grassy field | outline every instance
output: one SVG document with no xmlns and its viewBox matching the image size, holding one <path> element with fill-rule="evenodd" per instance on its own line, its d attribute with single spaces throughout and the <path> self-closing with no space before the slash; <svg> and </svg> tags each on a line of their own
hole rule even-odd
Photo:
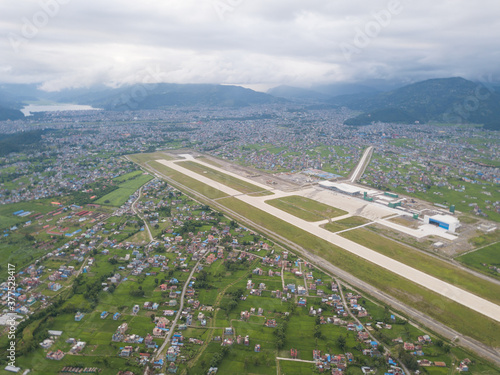
<svg viewBox="0 0 500 375">
<path fill-rule="evenodd" d="M 417 220 L 407 216 L 397 216 L 399 217 L 390 218 L 389 221 L 406 227 L 414 229 L 418 229 L 420 222 Z"/>
<path fill-rule="evenodd" d="M 23 202 L 4 205 L 0 205 L 0 229 L 5 229 L 11 226 L 15 225 L 19 225 L 33 219 L 29 217 L 22 217 L 14 216 L 13 213 L 21 210 L 44 214 L 54 210 L 58 207 L 57 206 L 51 205 L 50 202 L 58 199 L 46 199 L 40 200 L 27 202 Z"/>
<path fill-rule="evenodd" d="M 336 232 L 356 227 L 367 223 L 370 222 L 369 220 L 359 216 L 353 216 L 348 218 L 332 222 L 324 225 L 323 228 L 332 232 Z"/>
<path fill-rule="evenodd" d="M 133 179 L 143 174 L 143 171 L 139 170 L 137 170 L 115 178 L 113 180 L 116 182 L 120 182 L 118 183 L 124 182 L 128 180 Z"/>
<path fill-rule="evenodd" d="M 289 361 L 280 361 L 279 366 L 281 371 L 280 373 L 284 375 L 309 375 L 315 372 L 315 365 L 310 363 L 306 363 Z"/>
<path fill-rule="evenodd" d="M 477 231 L 478 235 L 474 237 L 469 241 L 472 245 L 477 247 L 477 248 L 486 246 L 495 243 L 500 242 L 500 230 L 495 230 L 494 232 L 490 233 L 484 233 L 480 231 Z"/>
<path fill-rule="evenodd" d="M 342 233 L 342 236 L 362 245 L 424 272 L 458 287 L 469 291 L 477 295 L 496 303 L 500 303 L 500 286 L 487 281 L 473 275 L 437 258 L 431 256 L 376 234 L 364 228 L 354 230 Z"/>
<path fill-rule="evenodd" d="M 215 181 L 223 184 L 234 189 L 246 194 L 257 193 L 263 193 L 263 189 L 264 191 L 264 195 L 271 195 L 272 193 L 267 191 L 260 187 L 250 183 L 229 175 L 208 167 L 202 165 L 198 163 L 191 161 L 183 161 L 183 162 L 176 163 L 181 166 L 194 172 L 207 177 Z"/>
<path fill-rule="evenodd" d="M 496 346 L 500 345 L 500 326 L 493 320 L 466 307 L 392 273 L 378 266 L 372 264 L 350 253 L 277 218 L 236 199 L 231 197 L 218 201 L 229 209 L 245 215 L 248 219 L 273 231 L 287 238 L 311 252 L 342 268 L 353 275 L 371 284 L 407 304 L 423 312 L 454 329 L 464 334 L 490 345 Z"/>
<path fill-rule="evenodd" d="M 228 197 L 228 195 L 219 190 L 212 187 L 196 180 L 197 179 L 192 178 L 170 168 L 158 162 L 153 161 L 154 162 L 147 163 L 156 170 L 167 177 L 171 178 L 185 186 L 196 191 L 210 199 L 214 199 L 219 198 Z"/>
<path fill-rule="evenodd" d="M 322 203 L 315 201 L 311 199 L 299 196 L 290 196 L 287 197 L 269 200 L 266 203 L 307 221 L 312 222 L 345 215 L 347 212 Z"/>
<path fill-rule="evenodd" d="M 203 161 L 205 163 L 210 164 L 214 166 L 219 168 L 223 168 L 223 166 L 219 163 L 216 161 L 203 156 L 202 157 L 198 157 L 197 160 Z"/>
<path fill-rule="evenodd" d="M 168 160 L 174 160 L 172 157 L 164 153 L 160 152 L 157 152 L 153 153 L 148 153 L 138 154 L 128 155 L 129 159 L 136 163 L 141 164 L 153 160 L 161 159 Z"/>
<path fill-rule="evenodd" d="M 45 359 L 45 353 L 38 350 L 27 355 L 18 358 L 16 364 L 24 368 L 32 368 L 31 374 L 35 375 L 54 374 L 58 374 L 65 366 L 78 367 L 97 367 L 102 369 L 99 375 L 115 375 L 120 370 L 124 371 L 129 370 L 139 373 L 143 369 L 131 360 L 119 357 L 115 354 L 111 355 L 95 355 L 97 354 L 83 356 L 81 355 L 66 355 L 61 361 L 53 361 Z M 0 374 L 11 374 L 11 372 L 4 371 L 2 367 Z"/>
<path fill-rule="evenodd" d="M 213 199 L 226 197 L 229 196 L 221 191 L 187 176 L 156 161 L 157 159 L 172 160 L 167 155 L 160 153 L 151 153 L 149 154 L 140 154 L 130 155 L 129 158 L 133 161 L 145 167 L 151 167 L 165 176 L 175 180 L 183 185 L 200 193 L 208 198 Z"/>
<path fill-rule="evenodd" d="M 146 175 L 142 173 L 131 179 L 125 181 L 120 184 L 119 188 L 97 200 L 95 203 L 99 204 L 112 206 L 119 207 L 125 203 L 129 198 L 132 195 L 142 186 L 152 179 L 154 178 L 150 175 Z"/>
<path fill-rule="evenodd" d="M 461 256 L 455 259 L 461 262 L 468 266 L 486 274 L 496 277 L 500 277 L 500 273 L 494 270 L 489 269 L 490 266 L 495 266 L 500 268 L 500 243 L 494 244 L 474 252 Z M 484 263 L 487 266 L 483 266 Z"/>
</svg>

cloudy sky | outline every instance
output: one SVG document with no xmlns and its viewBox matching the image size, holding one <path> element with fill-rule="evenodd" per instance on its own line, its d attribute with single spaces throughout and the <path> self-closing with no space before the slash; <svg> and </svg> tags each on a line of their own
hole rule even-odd
<svg viewBox="0 0 500 375">
<path fill-rule="evenodd" d="M 385 0 L 63 0 L 2 0 L 2 11 L 0 15 L 0 82 L 30 83 L 39 82 L 44 89 L 53 91 L 69 87 L 83 87 L 95 84 L 118 85 L 135 82 L 209 83 L 242 84 L 256 88 L 265 88 L 282 84 L 307 87 L 312 84 L 340 82 L 360 82 L 370 79 L 398 80 L 408 82 L 430 78 L 456 76 L 485 81 L 490 80 L 500 81 L 500 45 L 497 38 L 500 33 L 500 3 L 496 0 Z"/>
</svg>

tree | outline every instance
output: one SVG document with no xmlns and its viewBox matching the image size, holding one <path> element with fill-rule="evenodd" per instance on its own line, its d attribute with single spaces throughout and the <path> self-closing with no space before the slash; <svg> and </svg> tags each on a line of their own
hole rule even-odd
<svg viewBox="0 0 500 375">
<path fill-rule="evenodd" d="M 317 325 L 316 327 L 315 325 L 314 337 L 319 339 L 320 338 L 322 337 L 321 330 L 319 325 Z"/>
<path fill-rule="evenodd" d="M 340 335 L 337 339 L 337 343 L 342 352 L 343 351 L 344 351 L 346 347 L 346 337 L 342 335 Z"/>
</svg>

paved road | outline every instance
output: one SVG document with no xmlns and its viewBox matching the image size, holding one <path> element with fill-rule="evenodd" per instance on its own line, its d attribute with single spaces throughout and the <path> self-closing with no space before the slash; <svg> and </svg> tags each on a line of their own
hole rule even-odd
<svg viewBox="0 0 500 375">
<path fill-rule="evenodd" d="M 272 199 L 273 196 L 254 197 L 245 195 L 240 192 L 180 166 L 173 161 L 160 160 L 159 162 L 199 181 L 222 191 L 271 215 L 331 243 L 411 281 L 493 319 L 500 322 L 500 306 L 496 304 L 409 266 L 368 248 L 329 231 L 319 227 L 313 223 L 308 222 L 265 203 L 265 200 Z M 301 191 L 295 191 L 294 195 L 301 195 Z"/>
<path fill-rule="evenodd" d="M 194 273 L 198 267 L 200 263 L 209 253 L 208 251 L 203 257 L 199 259 L 195 266 L 193 268 L 190 274 L 183 287 L 180 299 L 179 309 L 170 327 L 170 329 L 166 337 L 164 342 L 157 352 L 156 359 L 157 361 L 161 355 L 167 344 L 169 344 L 172 336 L 175 330 L 176 325 L 178 320 L 179 319 L 183 309 L 185 292 Z"/>
<path fill-rule="evenodd" d="M 342 285 L 339 281 L 339 280 L 335 278 L 335 283 L 339 286 L 339 290 L 342 301 L 343 304 L 351 318 L 359 325 L 363 326 L 365 330 L 368 334 L 370 337 L 372 341 L 379 342 L 373 335 L 370 331 L 366 329 L 365 325 L 353 314 L 347 303 L 342 289 Z M 390 355 L 390 356 L 395 358 L 387 347 L 385 347 L 383 355 Z M 404 371 L 406 375 L 410 375 L 409 371 L 404 364 L 400 363 L 400 364 Z"/>
<path fill-rule="evenodd" d="M 369 146 L 365 151 L 361 159 L 353 173 L 349 181 L 352 183 L 354 183 L 361 177 L 370 161 L 374 148 L 373 146 Z"/>
<path fill-rule="evenodd" d="M 142 186 L 139 190 L 137 199 L 133 202 L 131 206 L 132 210 L 140 219 L 144 221 L 145 227 L 147 231 L 150 241 L 151 242 L 154 240 L 148 224 L 146 220 L 140 215 L 139 211 L 135 207 L 137 203 L 138 203 L 142 196 L 142 191 L 143 187 Z"/>
<path fill-rule="evenodd" d="M 290 361 L 294 362 L 298 362 L 307 363 L 316 364 L 316 362 L 314 361 L 305 360 L 297 359 L 288 358 L 280 357 L 276 357 L 277 360 Z"/>
<path fill-rule="evenodd" d="M 301 247 L 286 238 L 263 227 L 251 221 L 243 215 L 228 209 L 224 206 L 220 205 L 217 201 L 209 199 L 199 193 L 164 175 L 148 165 L 150 169 L 156 176 L 167 180 L 187 193 L 203 202 L 208 202 L 215 208 L 227 213 L 232 217 L 259 231 L 270 238 L 287 246 L 322 269 L 339 277 L 352 286 L 364 291 L 380 301 L 405 314 L 409 317 L 421 323 L 433 331 L 450 340 L 452 340 L 458 337 L 460 341 L 460 345 L 469 349 L 483 357 L 500 366 L 500 353 L 492 348 L 478 341 L 462 335 L 443 324 L 431 318 L 417 310 L 404 304 L 393 297 L 337 267 L 318 256 L 310 253 Z"/>
</svg>

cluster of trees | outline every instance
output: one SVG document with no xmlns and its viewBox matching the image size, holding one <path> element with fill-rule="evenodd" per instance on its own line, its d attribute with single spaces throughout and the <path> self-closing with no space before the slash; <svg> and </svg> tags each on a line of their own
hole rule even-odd
<svg viewBox="0 0 500 375">
<path fill-rule="evenodd" d="M 191 220 L 184 222 L 182 226 L 180 227 L 178 231 L 180 234 L 181 235 L 191 232 L 193 233 L 197 232 L 197 229 L 203 226 L 203 223 L 199 221 Z"/>
<path fill-rule="evenodd" d="M 210 284 L 209 284 L 207 280 L 208 274 L 206 270 L 203 270 L 197 275 L 196 280 L 196 287 L 200 289 L 211 289 L 214 287 Z"/>
<path fill-rule="evenodd" d="M 234 261 L 228 261 L 224 262 L 224 267 L 225 267 L 227 271 L 234 271 L 248 269 L 248 262 L 246 258 L 244 259 L 237 259 Z"/>
<path fill-rule="evenodd" d="M 20 152 L 28 150 L 33 151 L 42 149 L 41 139 L 42 141 L 42 135 L 46 133 L 46 130 L 34 130 L 36 131 L 22 132 L 11 134 L 0 134 L 0 156 L 5 156 L 12 152 Z"/>
<path fill-rule="evenodd" d="M 97 278 L 89 279 L 85 280 L 81 274 L 77 277 L 76 277 L 72 287 L 72 292 L 75 294 L 83 294 L 84 298 L 91 303 L 92 308 L 96 306 L 99 300 L 99 295 L 102 290 L 102 283 L 106 282 L 107 278 L 112 276 L 114 272 L 110 272 Z"/>
<path fill-rule="evenodd" d="M 210 367 L 218 367 L 219 365 L 222 361 L 227 355 L 230 351 L 230 347 L 224 346 L 225 347 L 221 347 L 221 350 L 213 355 L 213 356 L 210 362 Z"/>
<path fill-rule="evenodd" d="M 222 304 L 220 308 L 226 312 L 226 315 L 229 315 L 230 312 L 236 308 L 239 302 L 239 300 L 240 296 L 244 293 L 244 289 L 240 288 L 239 289 L 226 293 L 226 295 L 230 297 L 229 299 L 226 303 Z"/>
<path fill-rule="evenodd" d="M 402 348 L 401 349 L 398 354 L 398 357 L 401 362 L 410 370 L 415 371 L 419 369 L 419 367 L 416 356 L 413 355 L 407 352 Z"/>
<path fill-rule="evenodd" d="M 129 294 L 133 297 L 137 298 L 144 297 L 145 293 L 142 288 L 142 286 L 139 286 L 138 289 L 132 290 L 129 291 Z"/>
<path fill-rule="evenodd" d="M 161 216 L 166 217 L 171 217 L 171 207 L 167 206 L 163 206 L 157 209 L 157 210 Z"/>
<path fill-rule="evenodd" d="M 286 334 L 288 323 L 287 319 L 283 322 L 278 324 L 278 325 L 274 333 L 276 336 L 276 345 L 277 349 L 283 349 L 285 345 L 286 339 Z"/>
</svg>

